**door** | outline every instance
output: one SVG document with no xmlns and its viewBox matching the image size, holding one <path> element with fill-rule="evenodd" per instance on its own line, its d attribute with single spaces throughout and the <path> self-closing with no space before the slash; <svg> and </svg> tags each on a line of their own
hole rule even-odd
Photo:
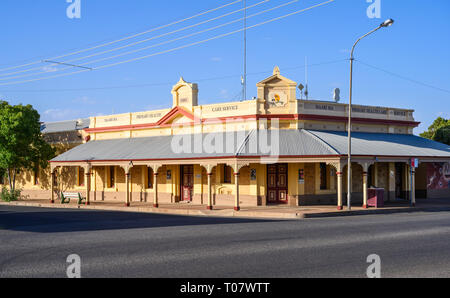
<svg viewBox="0 0 450 298">
<path fill-rule="evenodd" d="M 185 201 L 192 201 L 193 197 L 193 179 L 194 181 L 193 172 L 193 168 L 192 164 L 187 166 L 183 166 L 181 167 L 182 177 L 182 184 L 181 182 L 182 190 L 182 200 Z"/>
<path fill-rule="evenodd" d="M 288 190 L 288 164 L 276 164 L 272 165 L 267 165 L 267 182 L 268 192 L 267 199 L 269 204 L 278 204 L 276 203 L 287 204 L 288 202 L 288 196 L 287 198 Z"/>
<path fill-rule="evenodd" d="M 404 168 L 402 163 L 396 163 L 395 166 L 395 195 L 397 199 L 401 198 L 404 199 L 404 194 L 405 194 L 402 189 L 403 189 L 403 178 Z"/>
</svg>

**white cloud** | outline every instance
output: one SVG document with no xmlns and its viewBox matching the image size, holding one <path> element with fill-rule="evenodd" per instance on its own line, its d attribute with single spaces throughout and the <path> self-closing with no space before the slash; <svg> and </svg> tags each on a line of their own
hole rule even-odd
<svg viewBox="0 0 450 298">
<path fill-rule="evenodd" d="M 42 67 L 42 70 L 45 72 L 54 72 L 58 70 L 57 67 L 53 66 L 46 66 Z"/>
<path fill-rule="evenodd" d="M 91 105 L 96 103 L 95 100 L 93 100 L 86 96 L 82 96 L 82 97 L 77 98 L 71 101 L 74 103 L 90 104 Z"/>
<path fill-rule="evenodd" d="M 66 109 L 49 109 L 45 111 L 44 110 L 43 117 L 42 117 L 44 121 L 56 121 L 71 120 L 75 119 L 80 118 L 80 112 L 76 110 Z"/>
</svg>

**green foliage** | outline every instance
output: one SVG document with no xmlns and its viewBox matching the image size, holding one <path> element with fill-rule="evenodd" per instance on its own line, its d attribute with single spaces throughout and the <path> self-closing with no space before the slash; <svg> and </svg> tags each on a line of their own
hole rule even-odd
<svg viewBox="0 0 450 298">
<path fill-rule="evenodd" d="M 450 125 L 446 125 L 448 126 L 444 126 L 438 129 L 433 137 L 433 140 L 449 145 L 450 145 Z"/>
<path fill-rule="evenodd" d="M 445 133 L 449 134 L 448 133 L 448 128 L 446 131 L 445 127 L 449 127 L 450 125 L 450 119 L 445 119 L 441 117 L 438 117 L 429 128 L 428 131 L 424 132 L 419 135 L 422 137 L 440 142 L 442 142 L 441 140 L 445 140 Z M 444 129 L 440 132 L 439 133 L 439 137 L 436 138 L 437 133 L 440 129 Z M 449 144 L 445 142 L 443 142 L 443 143 Z M 447 137 L 448 139 L 448 134 Z"/>
<path fill-rule="evenodd" d="M 10 202 L 19 200 L 21 195 L 21 191 L 17 189 L 9 191 L 6 187 L 3 187 L 0 194 L 0 200 L 7 202 Z"/>
<path fill-rule="evenodd" d="M 16 175 L 22 170 L 34 170 L 40 167 L 45 169 L 48 165 L 48 161 L 55 156 L 55 151 L 44 139 L 41 132 L 40 114 L 30 105 L 11 105 L 4 101 L 0 101 L 0 167 L 5 171 L 9 181 L 10 191 L 14 194 Z"/>
</svg>

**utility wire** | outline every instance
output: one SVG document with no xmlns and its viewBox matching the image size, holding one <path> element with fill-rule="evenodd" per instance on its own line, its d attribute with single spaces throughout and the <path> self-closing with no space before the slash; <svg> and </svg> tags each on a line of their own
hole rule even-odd
<svg viewBox="0 0 450 298">
<path fill-rule="evenodd" d="M 186 35 L 173 39 L 155 44 L 141 48 L 125 52 L 115 55 L 85 62 L 77 65 L 77 67 L 83 67 L 86 65 L 109 60 L 143 51 L 148 49 L 153 48 L 178 41 L 207 32 L 215 30 L 241 21 L 246 18 L 247 19 L 278 9 L 292 4 L 297 2 L 300 0 L 294 0 L 289 2 L 255 13 L 246 17 L 233 20 L 229 22 L 212 27 L 199 31 Z M 48 74 L 49 70 L 36 73 L 12 77 L 4 78 L 0 78 L 0 81 L 9 80 L 20 78 L 33 76 L 41 74 Z M 57 70 L 50 72 L 59 72 L 76 67 L 72 65 L 71 67 L 68 67 Z M 66 64 L 66 62 L 70 62 L 81 59 L 76 59 L 74 60 L 69 60 L 58 64 Z M 264 1 L 257 4 L 260 4 L 269 0 Z M 122 48 L 129 47 L 127 46 L 123 46 Z M 93 69 L 92 67 L 88 67 L 89 69 Z"/>
<path fill-rule="evenodd" d="M 79 64 L 77 66 L 81 67 L 86 65 L 108 60 L 142 51 L 184 39 L 233 24 L 242 20 L 244 18 L 240 18 L 217 26 L 196 32 L 173 39 L 148 46 L 119 54 L 90 61 Z M 186 30 L 211 21 L 242 11 L 243 9 L 238 10 L 197 24 L 157 36 L 112 49 L 86 56 L 57 63 L 56 64 L 68 65 L 67 63 L 82 60 L 95 56 L 102 55 L 111 52 L 126 48 L 158 38 L 178 32 Z M 52 71 L 43 71 L 35 73 L 4 78 L 0 78 L 0 81 L 10 80 L 20 78 L 34 76 L 41 74 L 47 74 L 50 72 L 58 72 L 74 68 L 74 65 L 69 65 L 70 66 Z M 248 17 L 249 18 L 289 5 L 299 1 L 300 0 L 294 0 L 289 2 L 254 14 Z M 248 9 L 267 2 L 271 0 L 265 0 L 246 8 Z M 42 69 L 42 67 L 38 67 L 27 70 L 21 71 L 22 73 L 38 69 Z M 45 61 L 49 63 L 53 61 Z"/>
<path fill-rule="evenodd" d="M 176 21 L 172 22 L 168 24 L 153 28 L 139 33 L 124 37 L 120 39 L 98 45 L 84 49 L 65 54 L 58 56 L 47 59 L 49 60 L 55 60 L 66 57 L 71 56 L 85 52 L 95 49 L 103 47 L 123 41 L 131 39 L 145 34 L 166 28 L 201 16 L 221 9 L 235 4 L 244 1 L 242 0 L 237 0 L 232 2 L 198 14 Z M 0 71 L 15 69 L 37 64 L 42 63 L 42 60 L 16 66 L 0 69 Z"/>
<path fill-rule="evenodd" d="M 174 48 L 143 56 L 130 59 L 109 64 L 104 65 L 94 68 L 94 70 L 98 70 L 141 60 L 155 56 L 176 51 L 182 49 L 205 43 L 214 40 L 235 34 L 245 30 L 251 29 L 257 27 L 273 22 L 307 11 L 311 10 L 318 7 L 334 2 L 336 0 L 329 0 L 318 4 L 314 5 L 307 8 L 303 9 L 275 18 L 250 26 L 219 35 L 203 40 L 195 42 Z M 4 83 L 0 84 L 0 86 L 13 85 L 30 82 L 32 82 L 55 78 L 67 76 L 89 71 L 90 70 L 81 70 L 73 72 L 70 73 L 62 74 L 41 78 L 34 79 L 21 81 Z"/>
<path fill-rule="evenodd" d="M 156 39 L 167 36 L 190 29 L 194 28 L 207 23 L 218 20 L 236 13 L 240 12 L 244 10 L 242 7 L 241 9 L 230 12 L 198 23 L 188 26 L 169 32 L 155 36 L 142 40 L 111 49 L 95 53 L 85 56 L 63 61 L 58 64 L 66 64 L 77 61 L 84 60 L 88 58 L 97 56 L 116 51 L 150 41 Z M 0 77 L 33 71 L 34 70 L 42 70 L 42 66 L 32 68 L 19 71 L 2 74 L 0 74 Z M 45 71 L 27 75 L 26 75 L 3 78 L 0 78 L 0 80 L 7 80 L 24 77 L 27 77 L 44 73 L 48 73 L 48 71 Z M 249 9 L 268 2 L 271 0 L 264 0 L 246 8 Z M 56 70 L 61 71 L 71 68 L 69 67 Z M 80 65 L 86 65 L 92 62 L 88 62 Z M 46 60 L 41 62 L 52 62 Z M 296 3 L 300 0 L 295 0 Z"/>
<path fill-rule="evenodd" d="M 442 92 L 449 93 L 450 93 L 450 90 L 431 85 L 417 80 L 406 77 L 378 67 L 376 66 L 371 65 L 360 60 L 355 60 L 362 64 L 370 68 L 375 69 L 382 72 L 386 73 L 390 75 L 407 81 L 426 87 L 437 90 Z"/>
<path fill-rule="evenodd" d="M 24 92 L 24 93 L 53 92 L 63 92 L 86 91 L 104 90 L 113 89 L 118 89 L 141 88 L 146 87 L 165 86 L 169 86 L 173 85 L 173 80 L 172 82 L 158 83 L 137 84 L 131 85 L 120 85 L 100 87 L 75 88 L 59 89 L 39 89 L 7 90 L 2 90 L 2 92 L 7 93 L 11 93 L 15 92 L 19 93 Z M 220 80 L 235 78 L 238 78 L 242 75 L 238 74 L 232 75 L 198 79 L 191 80 L 194 82 L 202 82 Z M 341 62 L 348 61 L 348 59 L 340 59 L 338 60 L 326 61 L 313 64 L 308 64 L 308 67 L 323 66 L 321 65 L 335 64 Z M 252 76 L 271 73 L 274 69 L 270 70 L 249 73 L 246 75 Z M 283 70 L 288 70 L 301 69 L 306 67 L 306 65 L 299 66 L 287 67 L 282 67 Z M 242 94 L 241 90 L 238 95 Z"/>
</svg>

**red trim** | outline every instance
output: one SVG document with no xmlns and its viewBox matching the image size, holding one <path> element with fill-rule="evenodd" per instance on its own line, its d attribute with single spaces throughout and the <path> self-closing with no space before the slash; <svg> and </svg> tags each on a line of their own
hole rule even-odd
<svg viewBox="0 0 450 298">
<path fill-rule="evenodd" d="M 240 207 L 234 207 L 235 212 L 236 211 L 240 211 Z"/>
<path fill-rule="evenodd" d="M 54 204 L 56 202 L 53 200 L 51 200 L 51 204 Z"/>
<path fill-rule="evenodd" d="M 82 160 L 60 161 L 48 161 L 51 163 L 61 163 L 84 162 L 128 162 L 133 161 L 137 162 L 142 161 L 168 161 L 185 160 L 218 159 L 233 158 L 246 159 L 250 159 L 271 158 L 271 156 L 264 155 L 266 156 L 228 156 L 206 157 L 184 158 L 176 158 L 154 159 L 129 159 L 107 160 Z M 278 158 L 316 158 L 339 157 L 347 157 L 347 155 L 284 155 L 282 156 L 278 156 Z M 357 157 L 371 157 L 394 158 L 411 158 L 411 156 L 399 156 L 391 155 L 393 156 L 383 155 L 351 155 Z M 413 156 L 416 158 L 429 158 L 433 159 L 448 158 L 447 156 Z"/>
<path fill-rule="evenodd" d="M 207 210 L 213 210 L 213 206 L 207 206 Z"/>
<path fill-rule="evenodd" d="M 175 107 L 164 116 L 160 120 L 155 123 L 150 123 L 130 125 L 125 125 L 105 127 L 93 128 L 89 128 L 85 129 L 85 132 L 90 133 L 106 132 L 131 130 L 151 128 L 156 127 L 160 127 L 171 126 L 173 125 L 168 122 L 176 117 L 176 116 L 181 115 L 185 116 L 193 121 L 195 116 L 191 113 L 180 107 Z M 176 126 L 182 126 L 180 124 Z M 193 122 L 189 123 L 192 124 Z"/>
<path fill-rule="evenodd" d="M 342 172 L 336 172 L 337 175 L 342 175 L 344 173 Z"/>
<path fill-rule="evenodd" d="M 130 203 L 126 203 L 125 206 L 126 207 L 130 207 Z"/>
<path fill-rule="evenodd" d="M 169 112 L 169 113 L 164 116 L 156 123 L 158 126 L 161 125 L 168 124 L 168 122 L 180 114 L 187 117 L 192 120 L 194 120 L 194 116 L 193 114 L 178 106 L 174 108 Z"/>
<path fill-rule="evenodd" d="M 364 123 L 394 125 L 392 124 L 403 126 L 412 126 L 416 127 L 420 125 L 421 122 L 408 121 L 394 120 L 381 119 L 365 118 L 358 118 L 352 117 L 352 122 L 357 123 Z M 315 115 L 313 114 L 299 114 L 299 120 L 310 120 L 325 121 L 329 121 L 348 122 L 348 117 L 340 116 Z"/>
<path fill-rule="evenodd" d="M 367 205 L 363 205 L 363 209 L 368 209 L 368 206 Z"/>
<path fill-rule="evenodd" d="M 198 119 L 203 123 L 213 123 L 232 120 L 238 121 L 244 119 L 252 119 L 256 120 L 263 119 L 302 120 L 348 122 L 348 117 L 342 116 L 333 116 L 309 114 L 282 114 L 260 115 L 253 115 L 231 116 L 225 117 Z M 93 133 L 117 131 L 135 130 L 159 127 L 164 127 L 173 125 L 168 122 L 180 114 L 187 117 L 193 121 L 189 123 L 190 125 L 194 124 L 195 118 L 193 114 L 180 107 L 175 107 L 159 120 L 158 122 L 152 123 L 129 125 L 112 126 L 108 127 L 90 128 L 85 129 L 85 132 L 89 133 Z M 366 118 L 352 118 L 353 123 L 383 124 L 388 125 L 411 126 L 415 127 L 419 126 L 421 122 L 394 120 Z M 180 123 L 175 126 L 181 125 Z"/>
<path fill-rule="evenodd" d="M 155 208 L 159 208 L 159 204 L 153 204 L 154 209 Z"/>
<path fill-rule="evenodd" d="M 89 204 L 90 206 L 90 202 L 86 202 L 87 207 Z"/>
<path fill-rule="evenodd" d="M 340 211 L 343 210 L 343 206 L 338 206 L 337 209 L 338 210 Z"/>
</svg>

